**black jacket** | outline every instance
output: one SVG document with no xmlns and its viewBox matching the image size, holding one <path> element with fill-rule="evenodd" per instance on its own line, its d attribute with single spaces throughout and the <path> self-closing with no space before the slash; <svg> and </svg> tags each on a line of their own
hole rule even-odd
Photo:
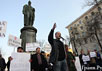
<svg viewBox="0 0 102 71">
<path fill-rule="evenodd" d="M 33 54 L 31 57 L 32 61 L 31 64 L 31 68 L 35 70 L 33 71 L 45 71 L 45 67 L 46 69 L 48 67 L 46 58 L 41 54 L 40 54 L 42 62 L 41 66 L 40 64 L 39 66 L 38 61 L 37 54 Z"/>
<path fill-rule="evenodd" d="M 48 37 L 48 40 L 52 48 L 51 50 L 49 62 L 54 64 L 55 63 L 58 61 L 59 51 L 59 44 L 58 40 L 53 38 L 53 36 L 54 30 L 51 30 Z M 64 44 L 62 44 L 63 46 L 64 48 Z M 64 51 L 65 53 L 65 48 Z"/>
<path fill-rule="evenodd" d="M 4 58 L 0 58 L 0 67 L 1 71 L 4 71 L 6 67 L 5 59 Z"/>
<path fill-rule="evenodd" d="M 11 63 L 10 59 L 7 63 L 7 67 L 8 71 L 10 71 L 10 61 Z"/>
<path fill-rule="evenodd" d="M 86 54 L 80 54 L 79 57 L 81 66 L 85 64 L 84 63 L 82 57 L 82 56 Z"/>
</svg>

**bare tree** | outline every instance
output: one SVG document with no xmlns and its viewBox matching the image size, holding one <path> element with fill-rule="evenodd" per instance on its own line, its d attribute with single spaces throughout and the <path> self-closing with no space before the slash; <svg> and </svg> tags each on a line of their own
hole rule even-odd
<svg viewBox="0 0 102 71">
<path fill-rule="evenodd" d="M 85 0 L 84 8 L 86 6 L 92 6 L 96 4 L 99 4 L 97 3 L 102 1 L 102 0 Z"/>
<path fill-rule="evenodd" d="M 66 34 L 65 39 L 65 43 L 69 45 L 70 47 L 70 36 L 69 38 Z"/>
<path fill-rule="evenodd" d="M 102 18 L 100 18 L 100 14 L 96 12 L 97 13 L 92 13 L 92 17 L 91 15 L 90 20 L 86 20 L 87 24 L 86 22 L 87 32 L 90 36 L 91 34 L 90 38 L 92 35 L 95 35 L 97 41 L 102 51 L 102 46 L 100 40 L 98 36 L 98 32 L 100 29 L 100 24 L 101 22 L 100 21 Z M 99 21 L 99 19 L 100 19 L 100 20 Z"/>
<path fill-rule="evenodd" d="M 44 47 L 45 40 L 39 40 L 37 41 L 40 45 L 40 47 Z"/>
<path fill-rule="evenodd" d="M 76 45 L 76 41 L 78 38 L 77 37 L 78 33 L 79 35 L 77 27 L 72 27 L 72 31 L 70 37 L 70 41 L 74 47 L 75 49 L 76 55 L 78 55 L 78 50 Z"/>
<path fill-rule="evenodd" d="M 97 12 L 93 13 L 95 12 L 92 12 L 90 18 L 88 20 L 86 17 L 86 21 L 87 33 L 89 38 L 94 35 L 95 35 L 97 41 L 102 51 L 102 45 L 98 36 L 98 31 L 100 30 L 100 26 L 99 26 L 102 22 L 101 23 L 102 18 L 101 7 L 99 6 L 101 2 L 102 4 L 102 0 L 85 0 L 85 2 L 84 6 L 96 6 L 97 8 Z"/>
</svg>

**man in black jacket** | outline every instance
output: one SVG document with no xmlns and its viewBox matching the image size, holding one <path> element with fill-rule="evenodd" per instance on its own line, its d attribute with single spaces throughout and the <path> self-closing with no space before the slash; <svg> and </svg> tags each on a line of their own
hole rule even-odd
<svg viewBox="0 0 102 71">
<path fill-rule="evenodd" d="M 47 61 L 45 57 L 43 57 L 45 56 L 41 54 L 39 46 L 37 49 L 36 47 L 36 54 L 33 54 L 31 58 L 32 59 L 31 66 L 32 67 L 32 71 L 45 71 L 45 70 L 47 67 Z"/>
<path fill-rule="evenodd" d="M 0 71 L 5 71 L 6 65 L 5 60 L 0 53 Z"/>
<path fill-rule="evenodd" d="M 53 70 L 56 71 L 68 71 L 67 66 L 66 58 L 64 45 L 63 42 L 60 41 L 61 35 L 61 33 L 60 32 L 56 32 L 55 35 L 56 39 L 53 38 L 53 34 L 56 27 L 56 22 L 53 26 L 53 28 L 52 28 L 48 37 L 48 40 L 51 45 L 52 49 L 50 55 L 50 57 L 49 62 L 53 64 Z"/>
</svg>

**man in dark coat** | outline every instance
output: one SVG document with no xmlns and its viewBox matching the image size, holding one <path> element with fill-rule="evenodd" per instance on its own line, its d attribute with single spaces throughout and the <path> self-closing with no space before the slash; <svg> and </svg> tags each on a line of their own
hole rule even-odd
<svg viewBox="0 0 102 71">
<path fill-rule="evenodd" d="M 7 71 L 10 71 L 10 64 L 12 59 L 11 55 L 10 57 L 8 57 L 7 67 Z"/>
<path fill-rule="evenodd" d="M 5 71 L 6 65 L 5 60 L 0 53 L 0 71 Z"/>
<path fill-rule="evenodd" d="M 36 54 L 33 54 L 31 58 L 32 60 L 31 65 L 32 71 L 45 71 L 45 69 L 46 69 L 48 65 L 47 66 L 47 61 L 45 57 L 43 57 L 45 56 L 41 54 L 40 49 L 38 46 L 36 49 Z"/>
<path fill-rule="evenodd" d="M 84 54 L 86 56 L 83 49 L 81 49 L 79 57 L 81 66 L 82 71 L 84 71 L 84 68 L 86 65 L 82 58 Z"/>
<path fill-rule="evenodd" d="M 64 45 L 62 41 L 60 41 L 61 35 L 61 33 L 60 32 L 56 32 L 55 35 L 56 39 L 53 38 L 53 34 L 56 27 L 56 22 L 53 26 L 53 27 L 50 32 L 48 38 L 48 40 L 52 48 L 50 55 L 50 57 L 49 62 L 53 64 L 53 67 L 54 71 L 68 71 L 67 68 L 66 56 L 65 51 Z"/>
</svg>

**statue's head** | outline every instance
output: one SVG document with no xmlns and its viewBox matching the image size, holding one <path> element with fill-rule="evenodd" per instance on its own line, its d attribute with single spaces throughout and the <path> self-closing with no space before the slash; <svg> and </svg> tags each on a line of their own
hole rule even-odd
<svg viewBox="0 0 102 71">
<path fill-rule="evenodd" d="M 28 5 L 31 5 L 31 1 L 29 0 L 28 3 Z"/>
</svg>

